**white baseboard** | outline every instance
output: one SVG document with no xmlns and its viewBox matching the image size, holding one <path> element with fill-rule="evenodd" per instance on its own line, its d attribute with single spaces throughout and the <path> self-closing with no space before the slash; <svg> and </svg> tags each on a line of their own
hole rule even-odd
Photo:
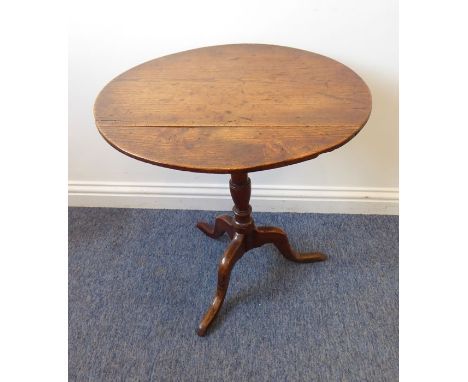
<svg viewBox="0 0 468 382">
<path fill-rule="evenodd" d="M 141 183 L 77 182 L 69 182 L 69 206 L 94 207 L 177 209 L 216 210 L 223 211 L 232 209 L 232 203 L 227 184 L 220 184 Z M 371 188 L 339 187 L 257 186 L 253 185 L 251 203 L 254 211 L 281 212 L 379 214 L 398 215 L 398 207 L 399 203 L 398 188 Z"/>
</svg>

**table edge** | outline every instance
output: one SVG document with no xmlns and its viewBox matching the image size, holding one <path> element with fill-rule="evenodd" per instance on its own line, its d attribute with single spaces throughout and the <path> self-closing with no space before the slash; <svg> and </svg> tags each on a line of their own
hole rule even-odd
<svg viewBox="0 0 468 382">
<path fill-rule="evenodd" d="M 99 125 L 96 123 L 97 130 L 104 140 L 112 147 L 123 154 L 132 158 L 143 162 L 161 167 L 182 171 L 185 171 L 199 173 L 222 174 L 226 174 L 250 172 L 255 172 L 279 168 L 313 159 L 324 153 L 330 152 L 344 145 L 353 139 L 363 128 L 369 120 L 372 110 L 372 103 L 371 105 L 367 117 L 359 128 L 352 134 L 336 144 L 315 152 L 296 158 L 279 162 L 268 163 L 246 167 L 238 168 L 216 168 L 208 169 L 204 167 L 190 166 L 184 166 L 161 162 L 145 158 L 124 150 L 109 140 L 101 130 Z"/>
</svg>

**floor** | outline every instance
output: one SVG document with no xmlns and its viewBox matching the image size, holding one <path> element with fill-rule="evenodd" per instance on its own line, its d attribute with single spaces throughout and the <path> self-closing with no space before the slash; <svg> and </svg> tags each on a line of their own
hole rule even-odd
<svg viewBox="0 0 468 382">
<path fill-rule="evenodd" d="M 205 338 L 196 336 L 197 325 L 214 297 L 217 264 L 228 241 L 227 235 L 218 240 L 209 239 L 194 227 L 198 220 L 212 221 L 217 212 L 203 211 L 90 208 L 69 208 L 69 381 L 398 381 L 398 216 L 272 213 L 258 213 L 254 215 L 257 225 L 275 225 L 287 230 L 292 245 L 299 250 L 318 250 L 330 256 L 324 263 L 299 264 L 286 261 L 271 244 L 248 252 L 235 266 L 224 306 Z"/>
</svg>

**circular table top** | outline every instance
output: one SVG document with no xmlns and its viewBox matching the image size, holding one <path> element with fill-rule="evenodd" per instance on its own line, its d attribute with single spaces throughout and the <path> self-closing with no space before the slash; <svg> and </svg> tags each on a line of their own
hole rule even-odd
<svg viewBox="0 0 468 382">
<path fill-rule="evenodd" d="M 121 74 L 104 87 L 95 101 L 94 113 L 97 127 L 107 142 L 120 151 L 134 158 L 157 165 L 187 171 L 214 173 L 248 172 L 274 168 L 308 160 L 343 145 L 358 133 L 368 120 L 371 110 L 371 97 L 369 89 L 361 78 L 349 68 L 334 60 L 308 51 L 272 45 L 250 44 L 236 44 L 201 48 L 170 55 L 144 63 Z"/>
</svg>

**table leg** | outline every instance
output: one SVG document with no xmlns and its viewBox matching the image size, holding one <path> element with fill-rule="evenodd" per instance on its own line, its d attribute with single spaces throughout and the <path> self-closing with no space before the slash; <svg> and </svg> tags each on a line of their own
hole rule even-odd
<svg viewBox="0 0 468 382">
<path fill-rule="evenodd" d="M 220 263 L 218 270 L 218 277 L 217 288 L 214 300 L 209 308 L 202 321 L 200 322 L 197 334 L 203 337 L 206 333 L 207 329 L 215 318 L 220 309 L 225 297 L 228 287 L 231 272 L 236 262 L 241 258 L 245 251 L 244 235 L 236 233 L 233 239 L 227 248 Z"/>
<path fill-rule="evenodd" d="M 233 218 L 228 215 L 222 215 L 217 217 L 216 217 L 214 226 L 208 224 L 204 222 L 198 222 L 197 227 L 208 236 L 212 238 L 217 238 L 221 236 L 226 232 L 232 240 L 235 233 L 233 225 Z"/>
<path fill-rule="evenodd" d="M 289 260 L 300 263 L 307 262 L 313 262 L 326 260 L 327 256 L 319 252 L 299 253 L 291 247 L 286 233 L 282 229 L 275 227 L 257 227 L 254 232 L 254 236 L 255 248 L 269 243 L 273 243 L 283 256 Z"/>
</svg>

